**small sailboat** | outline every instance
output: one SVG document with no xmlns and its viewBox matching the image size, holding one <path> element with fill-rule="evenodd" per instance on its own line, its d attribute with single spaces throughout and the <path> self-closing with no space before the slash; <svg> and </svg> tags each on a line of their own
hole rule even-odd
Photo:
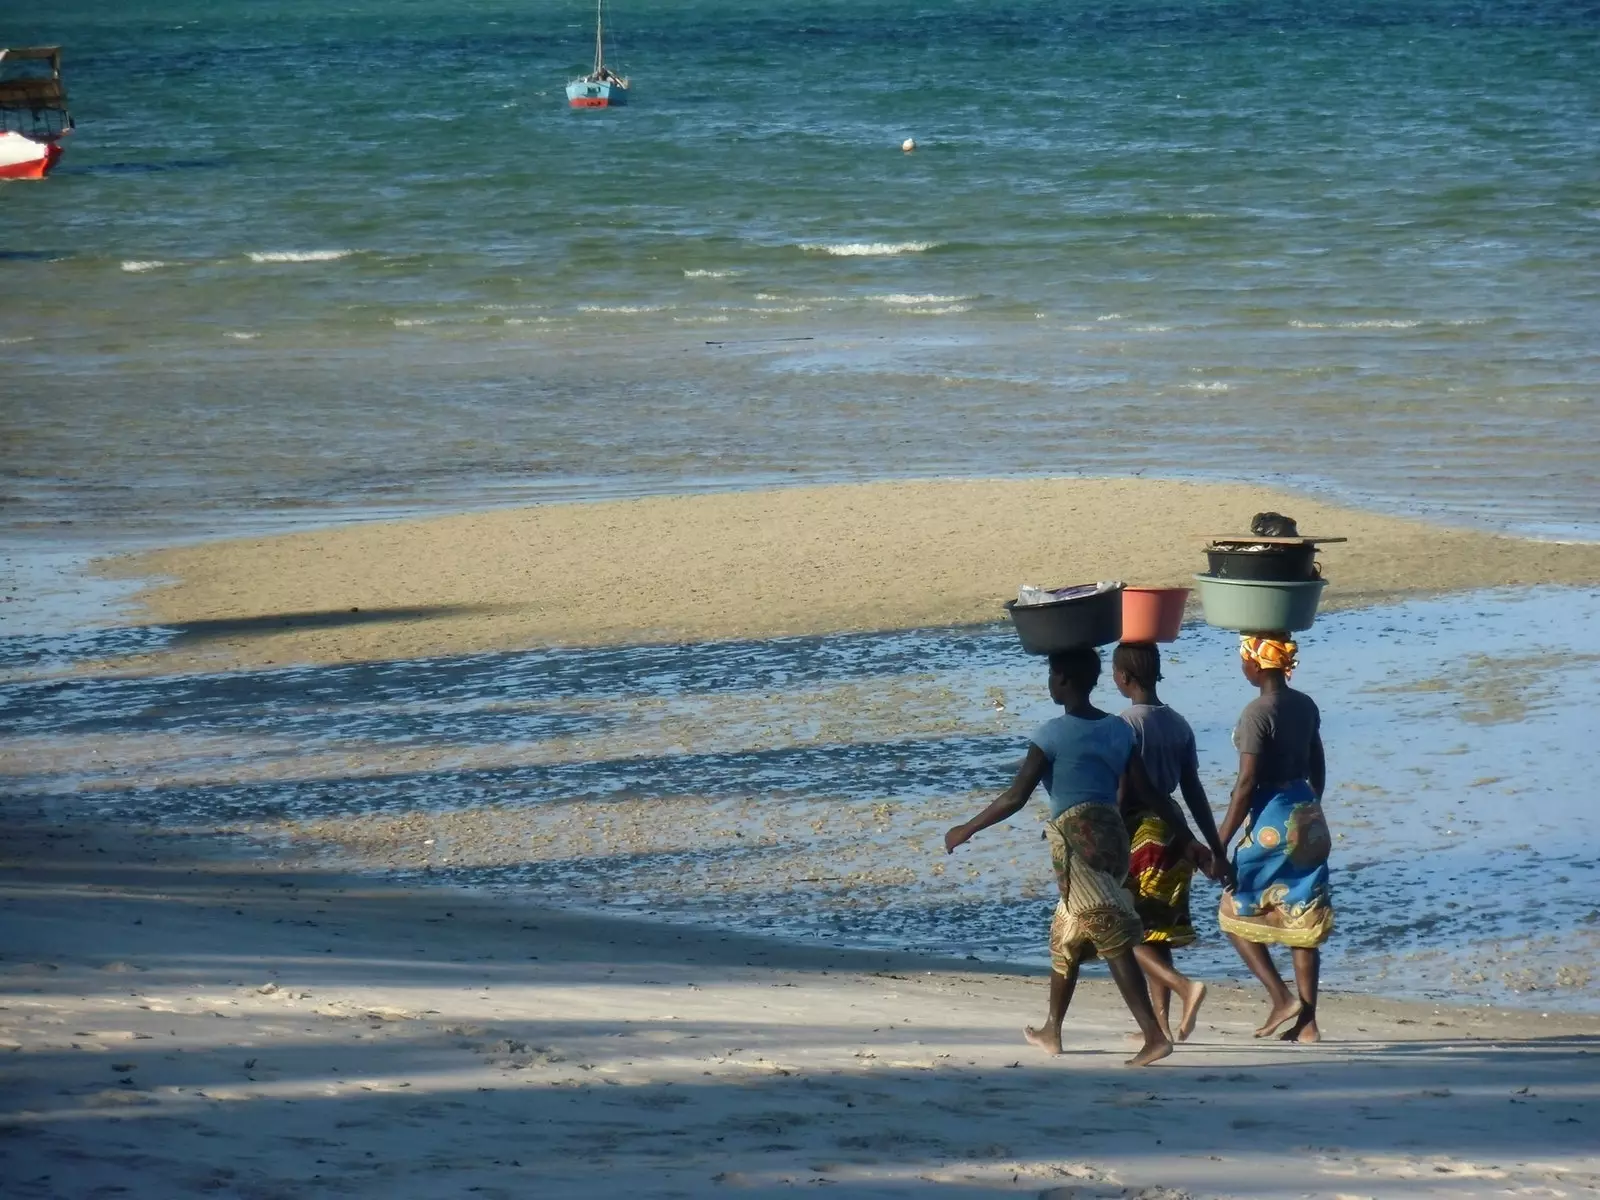
<svg viewBox="0 0 1600 1200">
<path fill-rule="evenodd" d="M 569 83 L 566 89 L 569 105 L 574 108 L 599 108 L 626 105 L 630 80 L 618 75 L 605 65 L 603 35 L 603 0 L 596 0 L 596 29 L 594 66 L 592 72 Z"/>
<path fill-rule="evenodd" d="M 61 78 L 61 49 L 56 46 L 0 49 L 0 179 L 42 179 L 62 156 L 60 140 L 72 132 L 73 122 L 66 106 L 67 99 Z"/>
</svg>

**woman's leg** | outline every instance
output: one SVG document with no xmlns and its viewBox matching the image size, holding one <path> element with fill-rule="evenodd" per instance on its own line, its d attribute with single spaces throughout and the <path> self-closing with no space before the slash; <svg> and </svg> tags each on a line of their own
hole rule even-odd
<svg viewBox="0 0 1600 1200">
<path fill-rule="evenodd" d="M 1049 1005 L 1045 1023 L 1039 1027 L 1025 1027 L 1025 1037 L 1027 1041 L 1053 1055 L 1062 1054 L 1061 1033 L 1063 1022 L 1074 992 L 1079 972 L 1079 959 L 1074 956 L 1065 975 L 1052 969 L 1049 982 Z"/>
<path fill-rule="evenodd" d="M 1255 1032 L 1255 1037 L 1269 1037 L 1282 1025 L 1298 1015 L 1299 1003 L 1296 997 L 1289 991 L 1277 969 L 1266 946 L 1229 932 L 1227 936 L 1246 965 L 1266 989 L 1272 1006 L 1267 1019 Z"/>
<path fill-rule="evenodd" d="M 1170 1002 L 1172 990 L 1162 972 L 1163 967 L 1172 969 L 1170 951 L 1163 945 L 1152 943 L 1142 943 L 1133 950 L 1147 981 L 1152 1008 L 1162 1033 L 1171 1039 L 1170 1018 Z"/>
<path fill-rule="evenodd" d="M 1171 1054 L 1173 1049 L 1172 1041 L 1162 1033 L 1151 1006 L 1146 981 L 1133 954 L 1126 949 L 1106 957 L 1108 967 L 1125 1003 L 1134 1017 L 1144 1037 L 1143 1048 L 1125 1065 L 1134 1066 L 1146 1066 Z"/>
<path fill-rule="evenodd" d="M 1313 1044 L 1321 1039 L 1316 1014 L 1320 968 L 1320 950 L 1316 948 L 1295 948 L 1292 953 L 1300 1008 L 1295 1024 L 1282 1035 L 1282 1040 Z"/>
<path fill-rule="evenodd" d="M 1172 1034 L 1169 1024 L 1168 1010 L 1171 993 L 1176 992 L 1182 1000 L 1183 1012 L 1176 1040 L 1185 1041 L 1193 1031 L 1199 1008 L 1207 992 L 1205 984 L 1193 980 L 1177 970 L 1173 964 L 1170 947 L 1158 944 L 1141 944 L 1133 950 L 1148 982 L 1152 1008 L 1162 1034 L 1171 1042 Z"/>
</svg>

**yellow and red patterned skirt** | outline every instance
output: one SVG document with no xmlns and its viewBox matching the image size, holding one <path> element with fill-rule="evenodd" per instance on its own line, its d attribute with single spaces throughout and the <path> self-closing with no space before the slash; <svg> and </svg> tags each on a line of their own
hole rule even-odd
<svg viewBox="0 0 1600 1200">
<path fill-rule="evenodd" d="M 1183 847 L 1169 823 L 1153 813 L 1143 812 L 1127 819 L 1131 850 L 1127 885 L 1134 894 L 1135 907 L 1142 922 L 1144 943 L 1172 947 L 1186 946 L 1196 939 L 1190 913 L 1190 890 L 1194 866 L 1182 853 Z"/>
</svg>

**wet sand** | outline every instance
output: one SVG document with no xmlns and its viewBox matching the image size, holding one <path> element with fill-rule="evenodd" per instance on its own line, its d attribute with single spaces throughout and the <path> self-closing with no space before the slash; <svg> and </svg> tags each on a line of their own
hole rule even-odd
<svg viewBox="0 0 1600 1200">
<path fill-rule="evenodd" d="M 1051 1060 L 1020 1041 L 1020 1026 L 1041 1015 L 1043 980 L 974 963 L 797 946 L 728 934 L 565 913 L 237 857 L 208 837 L 61 821 L 34 806 L 0 802 L 9 833 L 0 862 L 3 1100 L 0 1175 L 19 1199 L 115 1195 L 279 1198 L 350 1194 L 419 1197 L 778 1195 L 809 1186 L 848 1196 L 1188 1197 L 1579 1196 L 1600 1190 L 1594 1066 L 1600 1019 L 1328 997 L 1322 1011 L 1326 1041 L 1316 1048 L 1257 1042 L 1249 1034 L 1263 1007 L 1255 994 L 1216 986 L 1190 1043 L 1150 1070 L 1125 1070 L 1131 1022 L 1104 984 L 1087 980 L 1067 1021 L 1067 1054 Z"/>
<path fill-rule="evenodd" d="M 117 577 L 163 579 L 139 596 L 149 620 L 181 631 L 150 666 L 201 668 L 402 659 L 543 646 L 655 643 L 924 627 L 994 620 L 1021 582 L 1050 585 L 1110 578 L 1146 585 L 1182 585 L 1204 565 L 1203 538 L 1247 527 L 1252 513 L 1270 508 L 1295 515 L 1303 532 L 1351 538 L 1322 552 L 1330 608 L 1369 604 L 1409 595 L 1508 585 L 1600 583 L 1600 545 L 1551 543 L 1466 531 L 1332 505 L 1306 496 L 1244 485 L 1140 480 L 1048 480 L 893 482 L 559 505 L 385 522 L 184 546 L 109 561 L 103 569 Z"/>
</svg>

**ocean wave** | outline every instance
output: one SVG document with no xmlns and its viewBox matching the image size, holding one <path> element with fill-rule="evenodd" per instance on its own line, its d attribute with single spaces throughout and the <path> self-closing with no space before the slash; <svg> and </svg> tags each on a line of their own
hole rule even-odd
<svg viewBox="0 0 1600 1200">
<path fill-rule="evenodd" d="M 1231 384 L 1219 381 L 1197 381 L 1179 385 L 1185 390 L 1207 393 L 1226 393 L 1231 391 Z"/>
<path fill-rule="evenodd" d="M 1125 319 L 1124 314 L 1113 312 L 1096 317 L 1096 322 L 1106 322 Z"/>
<path fill-rule="evenodd" d="M 607 314 L 628 315 L 659 312 L 666 306 L 656 305 L 617 305 L 613 306 L 597 305 L 580 305 L 577 311 L 594 314 Z"/>
<path fill-rule="evenodd" d="M 398 328 L 406 328 L 427 326 L 439 323 L 443 318 L 431 317 L 422 318 L 392 318 L 392 324 Z"/>
<path fill-rule="evenodd" d="M 772 315 L 795 314 L 810 311 L 810 305 L 796 305 L 771 307 L 748 310 L 759 315 Z"/>
<path fill-rule="evenodd" d="M 907 307 L 901 311 L 913 315 L 949 315 L 963 313 L 970 311 L 970 306 L 962 304 L 949 304 L 951 305 Z"/>
<path fill-rule="evenodd" d="M 230 339 L 239 340 L 254 340 L 260 337 L 260 333 L 248 331 L 229 331 L 223 335 Z"/>
<path fill-rule="evenodd" d="M 1288 323 L 1291 327 L 1304 329 L 1406 329 L 1420 326 L 1423 322 L 1419 320 L 1374 319 L 1369 320 L 1326 322 L 1316 322 L 1292 320 Z"/>
<path fill-rule="evenodd" d="M 157 260 L 125 260 L 120 263 L 120 269 L 125 272 L 132 273 L 142 273 L 159 269 L 168 265 L 165 261 Z"/>
<path fill-rule="evenodd" d="M 951 305 L 974 299 L 972 296 L 958 295 L 915 294 L 898 293 L 874 296 L 870 298 L 886 305 L 904 306 Z"/>
<path fill-rule="evenodd" d="M 263 264 L 321 262 L 338 260 L 353 254 L 354 250 L 344 249 L 333 250 L 287 251 L 253 251 L 246 254 L 252 262 Z"/>
<path fill-rule="evenodd" d="M 708 269 L 685 269 L 682 273 L 686 279 L 721 279 L 734 277 L 743 273 L 737 270 L 727 269 L 716 270 Z"/>
<path fill-rule="evenodd" d="M 848 242 L 844 243 L 802 243 L 800 249 L 807 252 L 823 253 L 832 256 L 850 257 L 861 256 L 890 256 L 925 252 L 940 244 L 932 242 L 902 242 L 898 243 L 878 242 Z"/>
</svg>

